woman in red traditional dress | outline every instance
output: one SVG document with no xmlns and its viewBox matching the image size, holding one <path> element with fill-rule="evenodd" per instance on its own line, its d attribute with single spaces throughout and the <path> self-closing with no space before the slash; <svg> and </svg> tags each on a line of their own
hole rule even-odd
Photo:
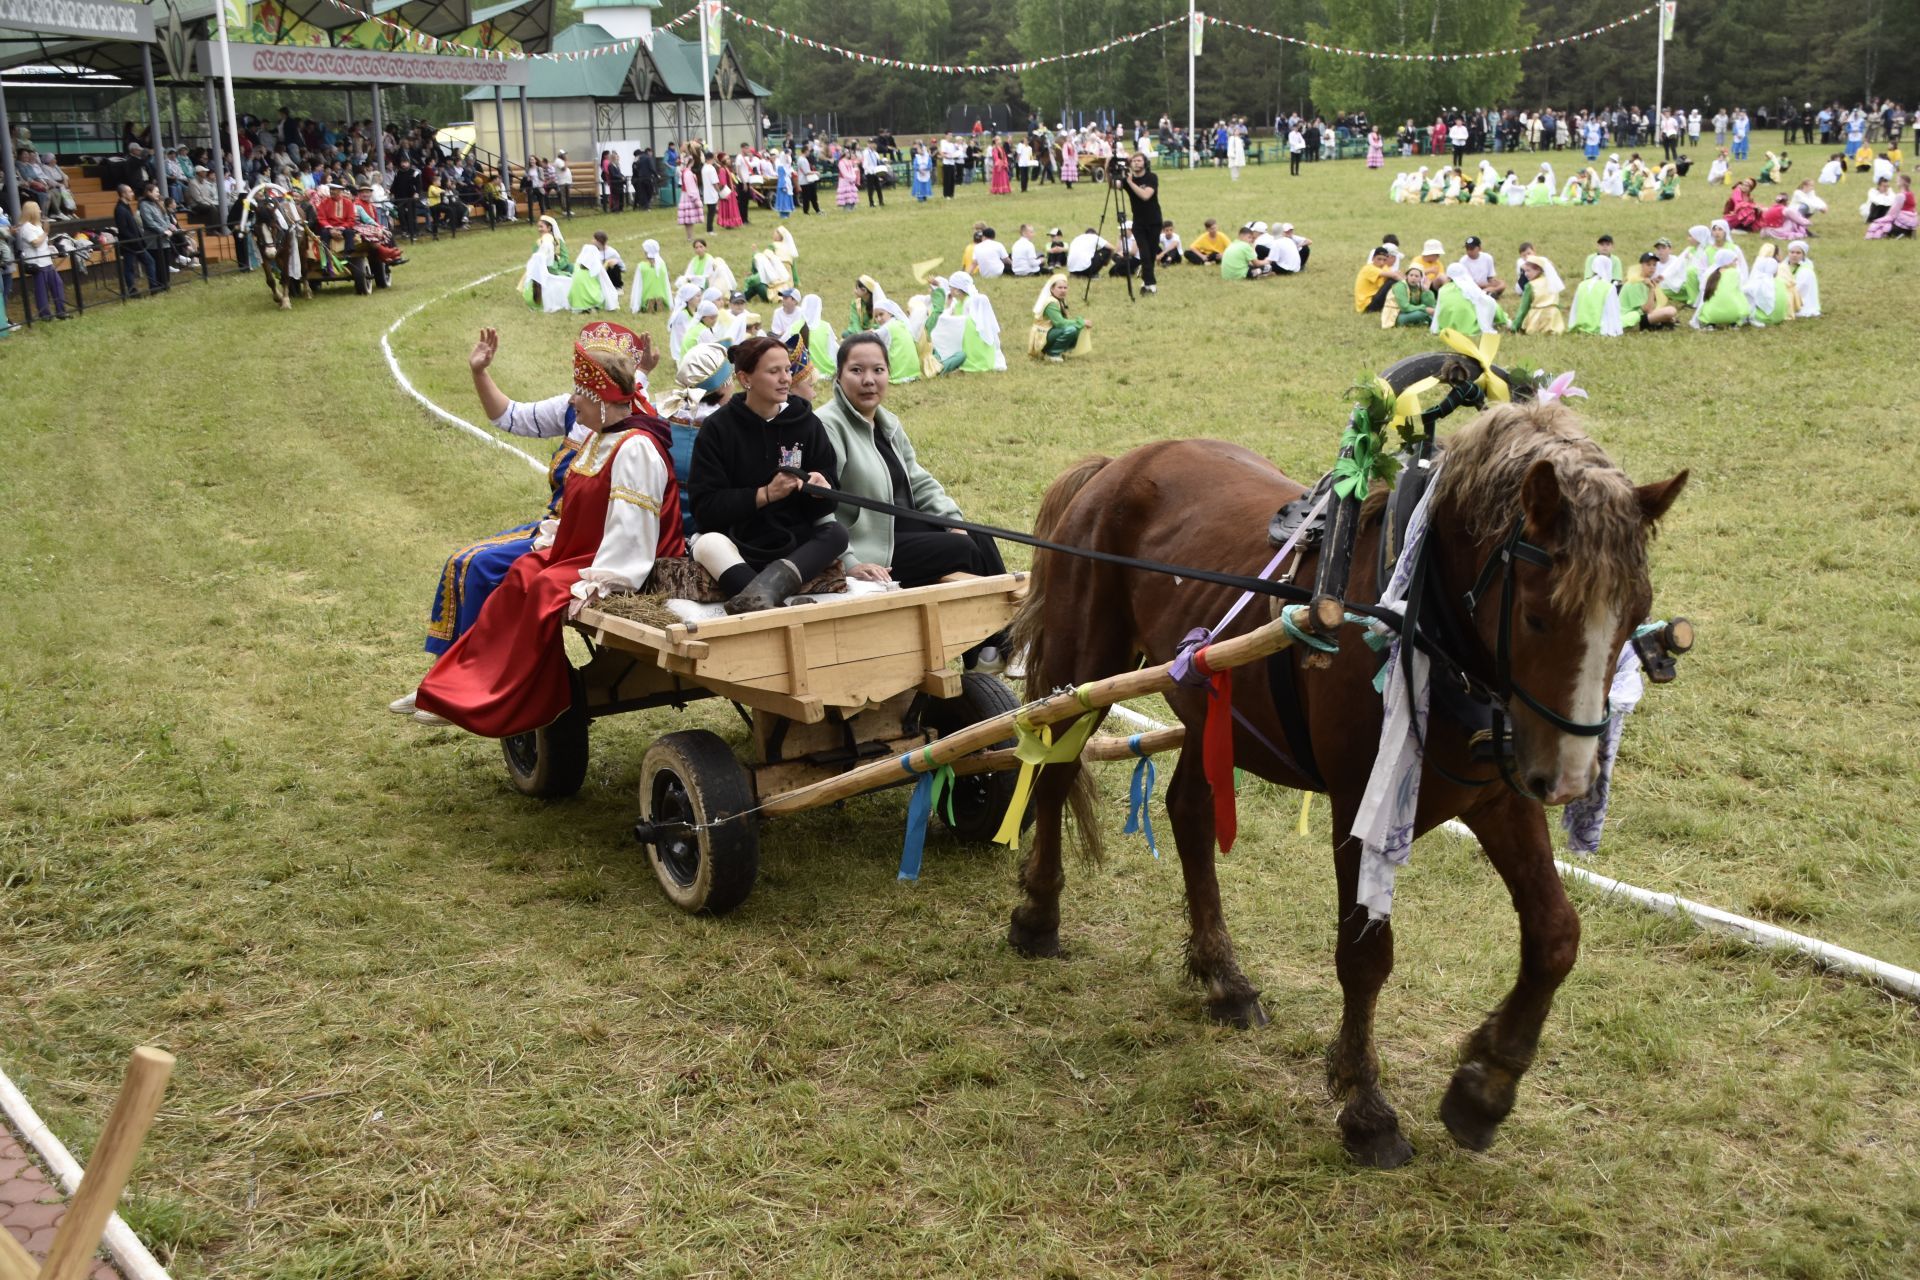
<svg viewBox="0 0 1920 1280">
<path fill-rule="evenodd" d="M 577 423 L 591 431 L 566 473 L 559 523 L 550 545 L 540 546 L 516 560 L 471 627 L 439 659 L 417 689 L 415 719 L 427 724 L 451 723 L 478 735 L 505 738 L 544 727 L 566 711 L 572 702 L 571 670 L 565 653 L 563 627 L 568 618 L 603 595 L 641 590 L 658 559 L 686 555 L 668 424 L 636 406 L 638 375 L 658 362 L 649 341 L 614 323 L 599 320 L 583 329 L 574 347 L 574 390 L 571 400 Z"/>
<path fill-rule="evenodd" d="M 737 194 L 737 180 L 732 160 L 723 154 L 715 156 L 714 161 L 719 177 L 718 226 L 724 229 L 738 228 L 743 225 Z"/>
<path fill-rule="evenodd" d="M 1009 157 L 1003 142 L 996 137 L 990 152 L 990 194 L 1002 195 L 1011 193 Z"/>
</svg>

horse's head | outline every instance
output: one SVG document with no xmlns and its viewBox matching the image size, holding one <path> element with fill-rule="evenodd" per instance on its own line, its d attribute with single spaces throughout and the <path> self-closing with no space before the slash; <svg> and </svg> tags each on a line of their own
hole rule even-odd
<svg viewBox="0 0 1920 1280">
<path fill-rule="evenodd" d="M 1686 470 L 1658 483 L 1635 486 L 1584 432 L 1575 414 L 1559 404 L 1495 406 L 1449 439 L 1435 503 L 1436 528 L 1461 532 L 1442 553 L 1445 579 L 1453 588 L 1473 584 L 1452 606 L 1467 613 L 1490 661 L 1472 673 L 1504 701 L 1514 737 L 1509 780 L 1545 804 L 1562 804 L 1588 793 L 1598 771 L 1598 746 L 1617 657 L 1652 605 L 1646 550 L 1655 524 L 1677 498 L 1688 478 Z"/>
</svg>

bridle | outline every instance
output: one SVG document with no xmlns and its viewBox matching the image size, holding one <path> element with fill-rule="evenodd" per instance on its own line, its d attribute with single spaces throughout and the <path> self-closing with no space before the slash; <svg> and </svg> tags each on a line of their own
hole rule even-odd
<svg viewBox="0 0 1920 1280">
<path fill-rule="evenodd" d="M 1538 798 L 1524 788 L 1514 774 L 1511 729 L 1513 701 L 1517 700 L 1559 731 L 1577 737 L 1600 737 L 1612 722 L 1610 703 L 1597 722 L 1574 721 L 1554 710 L 1514 680 L 1512 673 L 1512 619 L 1517 567 L 1521 561 L 1551 570 L 1554 562 L 1550 552 L 1524 539 L 1525 518 L 1517 516 L 1506 535 L 1489 551 L 1472 586 L 1460 597 L 1469 624 L 1487 597 L 1497 575 L 1500 581 L 1499 611 L 1491 681 L 1475 675 L 1468 660 L 1485 652 L 1470 628 L 1463 637 L 1445 621 L 1437 627 L 1421 625 L 1432 542 L 1423 538 L 1409 590 L 1402 636 L 1410 634 L 1442 675 L 1491 712 L 1491 747 L 1499 778 L 1515 793 L 1530 800 Z M 1453 783 L 1471 787 L 1487 785 L 1495 779 L 1460 777 L 1430 759 L 1426 762 Z M 1412 648 L 1402 645 L 1403 667 L 1411 685 Z M 1436 603 L 1445 604 L 1445 587 L 1439 587 Z"/>
</svg>

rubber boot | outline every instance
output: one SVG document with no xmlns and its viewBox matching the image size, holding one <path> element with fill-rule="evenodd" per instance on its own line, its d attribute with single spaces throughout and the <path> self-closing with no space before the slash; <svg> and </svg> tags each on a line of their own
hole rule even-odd
<svg viewBox="0 0 1920 1280">
<path fill-rule="evenodd" d="M 790 596 L 797 592 L 802 583 L 796 567 L 787 559 L 778 559 L 769 564 L 742 590 L 726 602 L 724 609 L 729 616 L 777 608 Z"/>
</svg>

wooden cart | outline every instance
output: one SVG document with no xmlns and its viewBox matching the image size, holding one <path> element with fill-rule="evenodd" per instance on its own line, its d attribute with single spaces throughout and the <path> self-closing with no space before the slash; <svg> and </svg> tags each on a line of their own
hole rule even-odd
<svg viewBox="0 0 1920 1280">
<path fill-rule="evenodd" d="M 998 677 L 958 671 L 954 660 L 1007 626 L 1026 588 L 1025 573 L 973 578 L 712 620 L 655 626 L 589 608 L 573 624 L 587 641 L 591 659 L 577 670 L 574 708 L 545 728 L 502 741 L 511 784 L 527 795 L 551 798 L 572 795 L 585 779 L 589 722 L 598 717 L 719 697 L 731 701 L 751 725 L 751 748 L 743 761 L 720 735 L 701 729 L 667 732 L 651 742 L 641 762 L 637 832 L 667 897 L 685 910 L 724 913 L 748 897 L 758 871 L 758 830 L 752 818 L 708 826 L 710 822 L 879 761 L 888 761 L 982 721 L 1007 717 L 1007 731 L 991 745 L 1011 747 L 1015 695 Z M 963 838 L 985 841 L 998 829 L 1013 791 L 1014 776 L 1001 770 L 956 777 L 952 806 L 939 806 L 942 819 Z M 913 783 L 916 775 L 896 768 L 893 783 Z"/>
</svg>

